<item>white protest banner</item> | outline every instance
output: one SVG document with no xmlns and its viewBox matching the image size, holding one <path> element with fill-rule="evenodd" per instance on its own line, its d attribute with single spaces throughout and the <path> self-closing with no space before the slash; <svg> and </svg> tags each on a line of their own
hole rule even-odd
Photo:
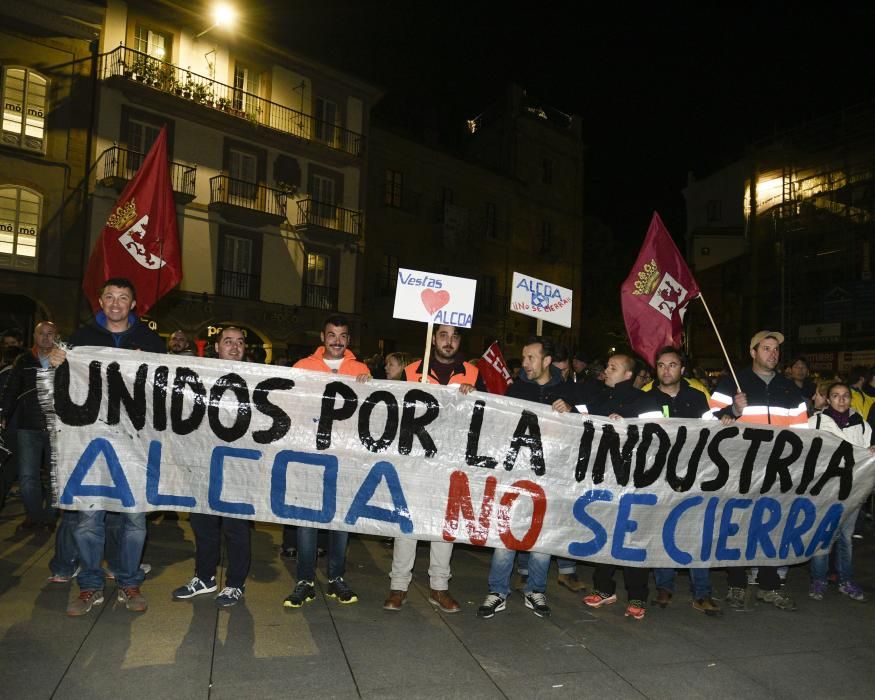
<svg viewBox="0 0 875 700">
<path fill-rule="evenodd" d="M 572 290 L 525 275 L 515 271 L 513 275 L 511 303 L 511 310 L 537 319 L 570 328 L 572 324 Z"/>
<path fill-rule="evenodd" d="M 399 535 L 538 551 L 599 562 L 659 567 L 753 565 L 800 562 L 828 546 L 843 519 L 856 510 L 875 485 L 875 455 L 823 432 L 692 420 L 616 421 L 553 412 L 549 406 L 483 394 L 462 395 L 456 387 L 382 381 L 359 383 L 344 376 L 256 364 L 85 347 L 72 349 L 59 370 L 39 370 L 40 399 L 48 411 L 54 485 L 61 508 L 137 511 L 180 510 L 391 536 Z"/>
<path fill-rule="evenodd" d="M 430 323 L 437 325 L 450 325 L 461 328 L 470 328 L 472 324 L 476 289 L 476 280 L 406 269 L 399 269 L 397 283 L 393 316 L 397 318 Z"/>
</svg>

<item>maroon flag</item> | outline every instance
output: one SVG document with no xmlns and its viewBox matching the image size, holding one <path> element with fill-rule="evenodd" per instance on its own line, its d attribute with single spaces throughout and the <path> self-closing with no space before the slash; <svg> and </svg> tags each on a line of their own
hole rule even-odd
<svg viewBox="0 0 875 700">
<path fill-rule="evenodd" d="M 483 379 L 489 393 L 494 394 L 504 395 L 512 381 L 511 377 L 497 341 L 495 341 L 484 353 L 481 359 L 477 364 L 480 375 Z"/>
<path fill-rule="evenodd" d="M 163 296 L 182 280 L 182 269 L 175 206 L 168 167 L 166 126 L 164 127 L 143 162 L 142 166 L 123 191 L 105 225 L 91 255 L 83 281 L 83 290 L 94 311 L 98 310 L 98 293 L 103 282 L 110 277 L 125 277 L 134 284 L 137 295 L 137 313 L 144 314 Z"/>
<path fill-rule="evenodd" d="M 653 362 L 656 351 L 667 345 L 680 348 L 682 337 L 682 319 L 684 309 L 689 302 L 700 294 L 698 285 L 658 214 L 654 212 L 643 246 L 630 274 L 621 287 L 621 298 L 624 321 L 632 348 L 649 363 Z"/>
</svg>

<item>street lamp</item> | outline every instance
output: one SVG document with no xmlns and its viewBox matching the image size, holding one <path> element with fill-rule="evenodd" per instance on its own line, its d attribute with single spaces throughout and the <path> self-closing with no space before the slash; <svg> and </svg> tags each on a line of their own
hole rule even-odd
<svg viewBox="0 0 875 700">
<path fill-rule="evenodd" d="M 214 28 L 222 28 L 231 26 L 236 19 L 237 14 L 235 9 L 230 5 L 222 3 L 215 6 L 212 11 L 213 24 L 195 36 L 195 38 L 199 38 Z"/>
</svg>

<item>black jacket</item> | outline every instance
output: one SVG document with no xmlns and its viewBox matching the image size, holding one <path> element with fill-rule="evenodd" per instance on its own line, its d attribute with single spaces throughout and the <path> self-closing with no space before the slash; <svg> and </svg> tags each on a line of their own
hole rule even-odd
<svg viewBox="0 0 875 700">
<path fill-rule="evenodd" d="M 13 414 L 17 418 L 16 428 L 30 430 L 45 430 L 46 426 L 45 419 L 38 400 L 36 385 L 37 370 L 43 367 L 32 351 L 26 351 L 17 357 L 9 372 L 9 378 L 0 397 L 0 414 L 8 425 Z"/>
<path fill-rule="evenodd" d="M 166 353 L 166 348 L 164 341 L 147 326 L 132 315 L 130 327 L 122 333 L 114 334 L 105 328 L 101 323 L 102 313 L 86 325 L 81 327 L 73 333 L 69 340 L 71 346 L 92 346 L 117 347 L 121 349 L 136 350 L 157 353 Z"/>
<path fill-rule="evenodd" d="M 522 369 L 506 392 L 506 396 L 510 397 L 543 404 L 552 405 L 557 399 L 561 399 L 574 406 L 573 386 L 563 381 L 560 370 L 550 366 L 550 379 L 547 384 L 541 385 L 528 379 Z"/>
<path fill-rule="evenodd" d="M 737 377 L 742 391 L 746 394 L 748 406 L 757 406 L 767 408 L 775 407 L 785 409 L 795 409 L 805 402 L 799 389 L 792 380 L 787 379 L 781 373 L 776 373 L 768 384 L 757 375 L 750 366 L 737 371 Z M 718 417 L 724 415 L 735 416 L 732 412 L 732 400 L 737 391 L 732 376 L 726 375 L 719 382 L 712 395 L 712 399 L 719 402 L 730 404 L 714 413 Z M 771 417 L 767 410 L 763 423 L 772 423 Z"/>
<path fill-rule="evenodd" d="M 674 397 L 665 393 L 654 383 L 650 391 L 645 392 L 649 404 L 655 410 L 661 410 L 664 417 L 679 418 L 700 419 L 710 410 L 707 398 L 704 393 L 690 386 L 686 379 L 681 378 L 678 394 Z"/>
<path fill-rule="evenodd" d="M 589 406 L 589 412 L 594 415 L 607 416 L 615 413 L 625 418 L 635 418 L 646 409 L 647 394 L 634 386 L 633 379 L 617 383 L 614 387 L 603 386 Z"/>
</svg>

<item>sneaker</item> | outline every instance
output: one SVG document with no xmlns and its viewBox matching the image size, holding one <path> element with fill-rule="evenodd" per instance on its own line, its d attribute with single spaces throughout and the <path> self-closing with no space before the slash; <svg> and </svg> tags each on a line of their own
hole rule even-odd
<svg viewBox="0 0 875 700">
<path fill-rule="evenodd" d="M 188 583 L 172 591 L 172 598 L 175 600 L 184 600 L 192 598 L 199 595 L 215 592 L 217 588 L 215 576 L 207 581 L 203 581 L 196 576 Z"/>
<path fill-rule="evenodd" d="M 810 598 L 818 601 L 823 599 L 828 587 L 827 581 L 822 579 L 813 579 L 810 584 L 809 591 L 809 596 Z"/>
<path fill-rule="evenodd" d="M 504 611 L 506 608 L 506 599 L 499 594 L 490 592 L 483 603 L 478 609 L 477 616 L 483 619 L 488 619 L 493 617 L 495 613 Z"/>
<path fill-rule="evenodd" d="M 142 563 L 139 567 L 140 570 L 142 570 L 144 575 L 150 574 L 152 568 L 151 564 L 147 563 Z M 104 569 L 105 577 L 109 580 L 116 580 L 116 574 L 108 569 Z"/>
<path fill-rule="evenodd" d="M 297 549 L 293 547 L 284 548 L 281 546 L 279 554 L 282 560 L 296 560 L 297 556 Z"/>
<path fill-rule="evenodd" d="M 406 602 L 407 595 L 407 591 L 399 590 L 390 590 L 388 598 L 384 601 L 383 609 L 390 611 L 400 611 L 402 607 Z"/>
<path fill-rule="evenodd" d="M 593 591 L 593 593 L 583 597 L 582 600 L 587 606 L 595 608 L 613 604 L 617 602 L 617 598 L 616 594 L 608 594 L 597 591 Z"/>
<path fill-rule="evenodd" d="M 585 591 L 587 587 L 585 583 L 579 579 L 576 573 L 565 574 L 561 573 L 558 576 L 557 581 L 559 585 L 564 587 L 575 593 Z"/>
<path fill-rule="evenodd" d="M 725 598 L 725 600 L 730 608 L 736 610 L 745 610 L 745 598 L 746 600 L 745 588 L 737 587 L 730 587 Z"/>
<path fill-rule="evenodd" d="M 358 602 L 358 597 L 344 580 L 341 576 L 329 581 L 328 591 L 326 595 L 331 598 L 336 598 L 340 604 L 352 604 Z"/>
<path fill-rule="evenodd" d="M 625 611 L 625 617 L 631 617 L 636 620 L 640 620 L 644 618 L 646 613 L 646 603 L 641 600 L 634 599 L 630 600 Z"/>
<path fill-rule="evenodd" d="M 244 588 L 230 587 L 226 586 L 215 599 L 216 605 L 224 608 L 234 606 L 240 601 L 244 594 Z"/>
<path fill-rule="evenodd" d="M 310 581 L 298 581 L 295 587 L 290 595 L 286 597 L 283 603 L 284 607 L 293 608 L 300 608 L 307 602 L 311 602 L 315 597 L 315 590 L 314 583 Z"/>
<path fill-rule="evenodd" d="M 449 594 L 448 590 L 442 590 L 430 589 L 428 601 L 431 605 L 446 613 L 456 613 L 461 611 L 459 603 Z"/>
<path fill-rule="evenodd" d="M 134 612 L 144 612 L 147 608 L 147 601 L 140 591 L 139 587 L 133 586 L 131 587 L 118 588 L 117 599 L 119 603 L 124 603 L 127 609 Z"/>
<path fill-rule="evenodd" d="M 73 573 L 71 575 L 55 574 L 52 575 L 46 580 L 50 583 L 60 584 L 69 583 L 72 579 L 77 577 L 81 570 L 81 567 L 77 566 Z"/>
<path fill-rule="evenodd" d="M 787 593 L 785 589 L 781 588 L 776 590 L 766 591 L 760 590 L 757 595 L 757 599 L 771 604 L 781 610 L 788 611 L 796 611 L 797 607 L 791 596 Z"/>
<path fill-rule="evenodd" d="M 709 616 L 714 616 L 722 614 L 722 610 L 713 598 L 709 596 L 693 600 L 692 608 Z"/>
<path fill-rule="evenodd" d="M 103 590 L 81 590 L 79 596 L 68 605 L 66 612 L 67 616 L 81 616 L 86 614 L 95 606 L 101 605 L 104 601 Z"/>
<path fill-rule="evenodd" d="M 547 603 L 545 594 L 542 592 L 533 592 L 524 594 L 525 606 L 533 611 L 536 616 L 543 618 L 551 616 L 551 611 Z"/>
<path fill-rule="evenodd" d="M 862 602 L 866 600 L 865 596 L 861 588 L 851 581 L 849 580 L 842 582 L 839 586 L 839 591 L 853 600 Z"/>
</svg>

